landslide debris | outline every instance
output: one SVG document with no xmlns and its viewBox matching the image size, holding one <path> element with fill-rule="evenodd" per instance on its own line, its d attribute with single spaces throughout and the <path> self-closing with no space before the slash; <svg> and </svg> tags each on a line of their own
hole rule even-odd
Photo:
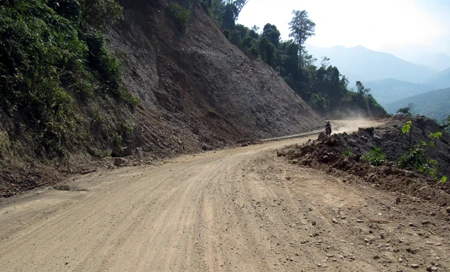
<svg viewBox="0 0 450 272">
<path fill-rule="evenodd" d="M 58 146 L 58 153 L 50 158 L 46 154 L 46 147 L 28 140 L 37 137 L 22 119 L 12 120 L 6 112 L 0 112 L 0 196 L 11 196 L 21 191 L 52 183 L 66 175 L 92 170 L 96 167 L 114 167 L 114 163 L 124 165 L 129 163 L 112 161 L 111 156 L 127 156 L 127 161 L 131 161 L 130 157 L 138 161 L 154 160 L 179 154 L 199 152 L 233 145 L 241 139 L 251 139 L 266 138 L 298 133 L 315 129 L 320 122 L 318 116 L 268 65 L 250 59 L 226 39 L 224 35 L 196 1 L 182 5 L 190 5 L 191 17 L 183 32 L 167 14 L 170 0 L 138 1 L 122 0 L 118 1 L 123 7 L 123 20 L 106 30 L 105 45 L 116 58 L 123 74 L 120 91 L 121 99 L 105 97 L 100 94 L 78 101 L 74 100 L 73 116 L 75 120 L 70 123 L 73 135 L 66 135 L 67 130 L 58 131 L 59 138 L 50 143 Z M 43 8 L 54 14 L 44 0 Z M 73 137 L 77 137 L 72 141 L 57 141 Z M 34 176 L 35 182 L 29 182 L 28 176 Z M 129 99 L 133 105 L 126 104 Z"/>
<path fill-rule="evenodd" d="M 291 147 L 278 151 L 278 156 L 284 156 L 295 164 L 322 170 L 326 172 L 343 178 L 343 182 L 357 182 L 364 181 L 375 187 L 401 194 L 405 194 L 434 202 L 444 207 L 450 204 L 450 186 L 446 183 L 437 182 L 436 178 L 433 178 L 413 169 L 402 169 L 398 167 L 396 161 L 408 152 L 409 140 L 408 136 L 402 133 L 401 128 L 409 119 L 404 116 L 395 116 L 379 127 L 361 128 L 356 132 L 349 134 L 345 133 L 332 135 L 328 138 L 312 141 L 304 145 Z M 450 176 L 450 138 L 448 134 L 443 134 L 436 146 L 429 156 L 439 162 L 440 175 Z M 429 141 L 429 134 L 443 129 L 433 121 L 424 117 L 412 118 L 412 142 L 417 143 L 422 140 Z M 380 148 L 388 162 L 380 166 L 374 166 L 363 160 L 362 156 L 374 148 Z"/>
</svg>

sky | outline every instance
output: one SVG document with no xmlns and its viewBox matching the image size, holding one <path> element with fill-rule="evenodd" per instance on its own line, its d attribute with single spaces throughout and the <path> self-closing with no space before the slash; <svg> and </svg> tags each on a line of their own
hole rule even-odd
<svg viewBox="0 0 450 272">
<path fill-rule="evenodd" d="M 247 4 L 240 13 L 238 23 L 250 27 L 254 25 L 259 26 L 261 31 L 266 23 L 275 24 L 280 31 L 283 40 L 289 39 L 289 23 L 293 17 L 292 10 L 307 10 L 310 19 L 316 23 L 315 36 L 309 38 L 307 43 L 322 47 L 329 47 L 337 45 L 352 47 L 360 45 L 376 51 L 387 51 L 391 49 L 400 49 L 408 45 L 413 45 L 417 48 L 434 53 L 442 52 L 450 55 L 450 0 L 248 0 Z"/>
</svg>

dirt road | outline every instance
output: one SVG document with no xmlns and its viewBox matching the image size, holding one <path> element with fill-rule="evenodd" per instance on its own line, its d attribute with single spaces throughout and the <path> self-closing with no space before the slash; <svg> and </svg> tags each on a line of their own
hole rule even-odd
<svg viewBox="0 0 450 272">
<path fill-rule="evenodd" d="M 349 184 L 342 180 L 314 170 L 286 163 L 282 158 L 277 158 L 274 149 L 292 144 L 306 142 L 309 138 L 298 138 L 229 150 L 186 156 L 167 161 L 158 166 L 132 167 L 74 177 L 69 184 L 71 191 L 43 190 L 4 201 L 0 205 L 0 271 L 402 271 L 425 270 L 449 271 L 450 249 L 446 222 L 437 217 L 428 215 L 438 207 L 404 196 L 402 209 L 395 206 L 397 196 L 377 190 L 365 184 Z"/>
</svg>

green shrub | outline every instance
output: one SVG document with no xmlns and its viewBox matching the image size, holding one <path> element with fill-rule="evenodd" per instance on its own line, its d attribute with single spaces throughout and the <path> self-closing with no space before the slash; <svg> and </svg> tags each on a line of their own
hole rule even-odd
<svg viewBox="0 0 450 272">
<path fill-rule="evenodd" d="M 415 169 L 420 171 L 433 177 L 433 178 L 437 178 L 439 168 L 439 164 L 437 160 L 428 157 L 429 152 L 435 147 L 437 141 L 444 134 L 441 132 L 432 133 L 428 136 L 434 140 L 427 141 L 422 141 L 411 148 L 412 121 L 408 121 L 401 129 L 403 134 L 409 134 L 409 149 L 407 154 L 400 157 L 398 161 L 398 166 L 402 168 L 406 168 Z M 441 182 L 445 182 L 447 177 L 442 177 Z"/>
<path fill-rule="evenodd" d="M 36 128 L 45 129 L 47 123 L 62 120 L 62 115 L 66 115 L 72 97 L 62 86 L 63 82 L 67 84 L 73 83 L 77 76 L 85 72 L 82 64 L 87 48 L 78 39 L 76 30 L 70 21 L 60 16 L 53 10 L 37 1 L 21 2 L 20 10 L 0 5 L 0 59 L 2 74 L 0 78 L 0 87 L 2 91 L 0 103 L 3 109 L 11 115 L 19 114 Z"/>
<path fill-rule="evenodd" d="M 119 63 L 115 57 L 105 48 L 104 43 L 104 38 L 103 34 L 99 31 L 94 29 L 89 29 L 84 36 L 87 45 L 89 50 L 88 60 L 91 67 L 95 69 L 98 73 L 106 88 L 110 93 L 116 95 L 120 95 L 119 87 L 120 87 L 121 72 Z"/>
<path fill-rule="evenodd" d="M 119 98 L 121 94 L 119 92 L 121 73 L 120 65 L 116 58 L 106 49 L 102 32 L 95 28 L 102 28 L 120 18 L 122 9 L 114 0 L 29 0 L 25 1 L 10 1 L 0 6 L 0 107 L 17 126 L 14 132 L 18 138 L 24 130 L 31 130 L 33 137 L 26 139 L 34 142 L 37 155 L 50 157 L 61 156 L 66 148 L 70 148 L 71 144 L 78 141 L 75 131 L 75 118 L 83 119 L 83 115 L 75 117 L 73 105 L 77 98 L 92 97 L 97 90 L 105 90 Z M 137 105 L 138 100 L 128 95 L 128 102 L 133 105 Z M 116 143 L 120 140 L 117 136 Z"/>
<path fill-rule="evenodd" d="M 107 26 L 110 25 L 123 18 L 123 8 L 114 0 L 80 0 L 82 5 L 82 12 L 84 21 L 92 27 L 99 29 L 103 29 Z"/>
<path fill-rule="evenodd" d="M 174 2 L 170 2 L 169 5 L 168 10 L 168 14 L 175 22 L 177 26 L 181 32 L 185 33 L 186 31 L 187 24 L 191 17 L 191 11 L 179 5 L 178 3 Z"/>
<path fill-rule="evenodd" d="M 344 157 L 349 157 L 353 156 L 353 154 L 348 148 L 347 151 L 346 149 L 342 155 Z"/>
<path fill-rule="evenodd" d="M 49 0 L 48 3 L 49 6 L 54 9 L 57 13 L 66 18 L 73 21 L 77 24 L 78 23 L 81 16 L 81 7 L 80 3 L 76 0 Z"/>
<path fill-rule="evenodd" d="M 134 107 L 136 107 L 139 103 L 139 99 L 133 96 L 122 86 L 121 86 L 119 91 L 120 93 L 120 97 L 121 101 L 125 102 L 129 104 Z"/>
<path fill-rule="evenodd" d="M 385 164 L 387 162 L 385 154 L 381 152 L 381 148 L 374 147 L 373 149 L 367 152 L 362 156 L 362 160 L 367 162 L 371 164 L 371 165 L 378 166 Z"/>
<path fill-rule="evenodd" d="M 430 148 L 429 143 L 422 141 L 420 144 L 416 144 L 413 148 L 410 149 L 406 155 L 400 157 L 398 161 L 398 166 L 402 168 L 407 168 L 416 169 L 424 173 L 436 178 L 438 173 L 438 162 L 435 160 L 427 157 L 427 154 Z"/>
</svg>

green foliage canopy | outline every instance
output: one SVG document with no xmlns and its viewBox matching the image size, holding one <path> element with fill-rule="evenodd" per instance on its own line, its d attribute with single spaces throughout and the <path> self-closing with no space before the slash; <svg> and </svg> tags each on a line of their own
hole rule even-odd
<svg viewBox="0 0 450 272">
<path fill-rule="evenodd" d="M 114 0 L 94 0 L 90 1 L 64 0 L 11 0 L 0 4 L 0 85 L 0 106 L 13 123 L 20 124 L 10 133 L 21 134 L 21 129 L 33 129 L 38 154 L 51 157 L 62 155 L 64 146 L 68 146 L 74 135 L 73 112 L 74 101 L 92 95 L 95 90 L 103 90 L 119 98 L 120 72 L 118 62 L 104 47 L 103 34 L 95 29 L 102 29 L 121 17 L 121 8 Z"/>
</svg>

